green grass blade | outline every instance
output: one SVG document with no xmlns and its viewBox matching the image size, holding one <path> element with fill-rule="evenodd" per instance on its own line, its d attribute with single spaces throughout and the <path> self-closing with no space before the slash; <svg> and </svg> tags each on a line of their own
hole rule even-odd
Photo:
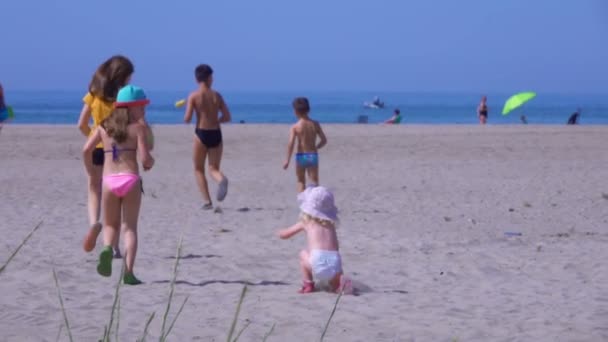
<svg viewBox="0 0 608 342">
<path fill-rule="evenodd" d="M 0 268 L 0 275 L 16 255 L 22 247 L 29 239 L 33 234 L 35 232 L 42 226 L 43 222 L 43 220 L 36 225 L 24 239 L 21 243 L 13 252 L 9 257 L 5 263 Z"/>
<path fill-rule="evenodd" d="M 115 342 L 118 342 L 119 338 L 119 331 L 120 313 L 121 303 L 121 299 L 120 297 L 118 298 L 117 311 L 116 327 L 115 332 Z"/>
<path fill-rule="evenodd" d="M 184 307 L 190 296 L 187 296 L 184 300 L 184 301 L 177 311 L 177 312 L 173 318 L 173 320 L 169 326 L 165 335 L 164 339 L 167 339 L 167 337 L 173 328 L 177 319 L 184 309 Z"/>
<path fill-rule="evenodd" d="M 266 342 L 268 338 L 274 331 L 276 324 L 277 323 L 274 323 L 271 328 L 265 335 L 263 339 L 263 342 Z"/>
<path fill-rule="evenodd" d="M 237 342 L 240 337 L 245 330 L 250 326 L 251 322 L 248 321 L 238 333 L 234 340 L 231 342 Z"/>
<path fill-rule="evenodd" d="M 175 316 L 173 320 L 169 326 L 165 335 L 164 337 L 165 341 L 167 337 L 171 331 L 174 325 L 181 313 L 186 303 L 189 298 L 189 296 L 187 296 L 184 300 L 178 311 Z"/>
<path fill-rule="evenodd" d="M 121 269 L 120 278 L 119 276 L 118 281 L 115 292 L 113 304 L 111 310 L 110 318 L 107 330 L 105 334 L 104 335 L 104 342 L 110 342 L 110 338 L 112 329 L 114 322 L 114 314 L 116 310 L 117 304 L 119 300 L 119 292 L 122 281 L 122 280 L 124 273 L 124 269 L 125 267 L 123 262 L 123 265 Z"/>
<path fill-rule="evenodd" d="M 183 240 L 183 234 L 179 241 L 176 254 L 176 259 L 174 265 L 173 272 L 173 276 L 170 285 L 170 290 L 166 308 L 162 321 L 161 332 L 159 340 L 160 342 L 164 342 L 166 336 L 165 329 L 168 316 L 170 310 L 174 292 L 176 277 L 177 279 L 177 271 L 179 263 L 181 256 L 181 252 Z"/>
<path fill-rule="evenodd" d="M 327 321 L 324 329 L 320 338 L 320 342 L 322 342 L 323 341 L 330 324 L 331 320 L 333 317 L 335 313 L 339 302 L 342 296 L 343 292 L 342 290 L 339 295 L 337 297 L 336 301 L 329 317 Z"/>
<path fill-rule="evenodd" d="M 61 336 L 61 333 L 63 328 L 63 324 L 61 324 L 56 338 L 56 342 L 58 342 Z"/>
<path fill-rule="evenodd" d="M 153 312 L 148 319 L 144 328 L 144 331 L 141 338 L 142 339 L 136 340 L 140 342 L 145 342 L 145 341 L 147 337 L 149 327 L 151 323 L 155 316 L 155 312 Z"/>
<path fill-rule="evenodd" d="M 241 293 L 239 301 L 237 305 L 236 311 L 228 334 L 227 341 L 227 342 L 231 342 L 232 341 L 232 337 L 234 333 L 240 312 L 242 303 L 243 303 L 246 293 L 247 290 L 247 286 L 244 286 Z"/>
<path fill-rule="evenodd" d="M 71 332 L 67 315 L 65 309 L 58 280 L 55 269 L 53 267 L 53 275 L 57 289 L 58 293 L 58 296 L 63 316 L 64 320 L 64 324 L 65 324 L 68 336 L 70 342 L 73 342 L 73 338 Z"/>
</svg>

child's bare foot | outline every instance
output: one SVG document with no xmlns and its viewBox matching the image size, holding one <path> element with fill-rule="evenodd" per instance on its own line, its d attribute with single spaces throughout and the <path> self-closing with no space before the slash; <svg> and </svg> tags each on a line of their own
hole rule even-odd
<svg viewBox="0 0 608 342">
<path fill-rule="evenodd" d="M 97 239 L 100 232 L 101 232 L 102 226 L 100 222 L 99 222 L 92 224 L 83 242 L 83 248 L 86 252 L 90 252 L 95 248 Z"/>
<path fill-rule="evenodd" d="M 354 289 L 353 285 L 352 280 L 344 275 L 340 275 L 339 282 L 338 286 L 336 287 L 334 291 L 339 294 L 340 293 L 344 294 L 345 295 L 349 295 L 354 294 Z"/>
<path fill-rule="evenodd" d="M 301 289 L 297 292 L 301 294 L 302 294 L 314 292 L 314 282 L 310 281 L 303 281 L 303 285 Z"/>
</svg>

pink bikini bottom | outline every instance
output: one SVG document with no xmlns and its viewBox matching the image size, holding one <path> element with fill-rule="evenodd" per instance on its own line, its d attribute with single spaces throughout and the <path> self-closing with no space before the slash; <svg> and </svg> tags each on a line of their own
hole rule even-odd
<svg viewBox="0 0 608 342">
<path fill-rule="evenodd" d="M 128 194 L 135 184 L 139 183 L 140 178 L 139 175 L 131 173 L 119 173 L 103 176 L 103 183 L 118 197 L 123 197 Z"/>
</svg>

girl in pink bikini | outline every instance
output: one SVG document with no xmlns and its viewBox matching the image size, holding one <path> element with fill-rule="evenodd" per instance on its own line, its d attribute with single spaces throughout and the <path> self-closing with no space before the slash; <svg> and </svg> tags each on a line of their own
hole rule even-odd
<svg viewBox="0 0 608 342">
<path fill-rule="evenodd" d="M 125 244 L 125 264 L 126 268 L 123 280 L 124 284 L 135 285 L 142 283 L 134 276 L 133 267 L 137 250 L 137 226 L 141 200 L 141 186 L 137 156 L 138 152 L 144 171 L 150 170 L 154 164 L 154 160 L 149 151 L 149 146 L 146 142 L 148 129 L 142 121 L 134 118 L 142 118 L 145 113 L 145 107 L 149 102 L 143 90 L 137 86 L 127 85 L 119 91 L 114 105 L 115 109 L 110 116 L 103 120 L 90 136 L 83 149 L 83 158 L 88 174 L 94 172 L 92 153 L 98 143 L 102 141 L 106 156 L 103 168 L 102 184 L 102 205 L 104 209 L 103 220 L 104 224 L 103 235 L 104 247 L 100 255 L 97 271 L 101 275 L 107 277 L 111 276 L 113 254 L 112 245 L 120 231 L 122 220 Z"/>
</svg>

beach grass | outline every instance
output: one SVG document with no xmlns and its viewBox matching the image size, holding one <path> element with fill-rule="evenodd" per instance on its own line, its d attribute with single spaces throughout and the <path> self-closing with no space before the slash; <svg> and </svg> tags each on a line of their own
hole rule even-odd
<svg viewBox="0 0 608 342">
<path fill-rule="evenodd" d="M 274 331 L 276 324 L 277 323 L 273 323 L 273 325 L 272 325 L 270 330 L 265 334 L 263 340 L 261 341 L 266 342 L 268 338 L 269 336 L 270 338 L 270 336 Z"/>
<path fill-rule="evenodd" d="M 124 273 L 124 263 L 123 263 L 116 287 L 114 297 L 113 304 L 111 309 L 109 321 L 108 325 L 104 329 L 104 335 L 102 341 L 105 342 L 110 342 L 111 340 L 110 338 L 112 329 L 114 322 L 114 318 L 115 312 L 119 312 L 120 294 L 120 289 Z M 119 325 L 117 320 L 116 335 L 118 337 L 118 329 Z"/>
<path fill-rule="evenodd" d="M 68 336 L 70 342 L 73 342 L 73 339 L 70 327 L 69 322 L 66 311 L 64 306 L 63 299 L 60 288 L 59 283 L 55 269 L 53 267 L 53 275 L 56 287 L 57 287 L 58 296 L 61 309 L 64 321 L 64 325 L 65 325 Z M 60 330 L 59 337 L 61 332 L 61 331 L 61 327 Z"/>
<path fill-rule="evenodd" d="M 169 293 L 161 327 L 159 342 L 166 342 L 168 337 L 188 300 L 189 296 L 184 299 L 177 312 L 169 324 L 169 314 L 173 301 L 175 290 L 175 286 L 182 249 L 183 237 L 180 237 L 177 249 L 172 278 Z M 104 333 L 102 338 L 98 342 L 111 342 L 112 331 L 114 334 L 114 341 L 119 341 L 120 314 L 121 301 L 120 290 L 125 269 L 123 265 L 116 287 L 108 324 L 104 326 Z M 248 290 L 246 284 L 242 289 L 236 308 L 234 316 L 229 329 L 226 342 L 237 342 L 247 328 L 251 325 L 251 321 L 246 321 L 242 328 L 235 334 L 236 329 L 242 306 Z M 64 326 L 70 342 L 74 342 L 58 279 L 55 269 L 53 267 L 53 276 L 57 289 L 58 297 L 63 318 L 63 322 L 60 326 L 56 340 L 60 339 Z M 340 292 L 337 297 L 320 337 L 320 341 L 323 341 L 330 326 L 342 296 L 344 292 Z M 156 312 L 152 312 L 146 322 L 141 337 L 135 341 L 142 342 L 146 341 L 151 323 L 155 319 Z M 262 341 L 267 341 L 274 331 L 277 323 L 273 323 L 270 329 L 264 336 Z M 42 221 L 26 238 L 25 242 L 40 225 Z"/>
<path fill-rule="evenodd" d="M 178 267 L 181 256 L 182 242 L 184 238 L 180 238 L 177 249 L 176 258 L 173 269 L 173 275 L 170 285 L 170 289 L 161 329 L 161 333 L 159 339 L 160 342 L 165 342 L 169 334 L 173 328 L 183 309 L 189 297 L 185 298 L 171 322 L 167 325 L 169 313 L 173 299 Z M 114 334 L 114 341 L 119 341 L 120 313 L 120 302 L 121 304 L 120 290 L 125 270 L 123 265 L 116 287 L 108 324 L 104 326 L 104 330 L 103 337 L 98 341 L 103 342 L 111 342 L 112 331 L 115 325 Z M 57 340 L 59 340 L 63 328 L 65 325 L 70 342 L 73 342 L 69 321 L 64 305 L 63 299 L 55 269 L 53 269 L 53 275 L 58 292 L 58 296 L 64 322 L 59 329 Z M 139 342 L 145 341 L 148 335 L 149 327 L 155 316 L 155 312 L 153 312 L 146 322 L 141 338 L 136 340 Z M 31 232 L 26 239 L 31 236 Z"/>
<path fill-rule="evenodd" d="M 13 252 L 6 261 L 0 268 L 0 274 L 2 274 L 11 261 L 30 238 L 42 225 L 44 221 L 42 219 L 30 232 L 22 241 L 20 244 Z"/>
<path fill-rule="evenodd" d="M 320 342 L 322 342 L 324 339 L 330 325 L 332 319 L 337 309 L 338 304 L 343 294 L 342 290 L 338 295 L 335 302 L 329 317 L 327 321 L 326 322 L 325 326 L 320 338 Z"/>
<path fill-rule="evenodd" d="M 153 312 L 148 319 L 145 325 L 143 333 L 141 338 L 136 340 L 138 342 L 142 342 L 146 340 L 148 332 L 149 327 L 155 316 L 155 312 Z"/>
<path fill-rule="evenodd" d="M 181 313 L 189 297 L 187 296 L 178 310 L 175 316 L 165 331 L 169 313 L 173 299 L 175 288 L 175 284 L 177 276 L 178 270 L 179 262 L 181 258 L 181 254 L 183 243 L 183 234 L 180 238 L 178 243 L 173 271 L 172 279 L 170 283 L 170 288 L 169 295 L 165 312 L 163 318 L 160 337 L 159 341 L 162 342 L 166 341 L 167 337 L 173 328 L 174 325 Z"/>
<path fill-rule="evenodd" d="M 246 325 L 233 341 L 232 337 L 236 328 L 236 327 L 240 313 L 241 307 L 247 292 L 247 286 L 244 286 L 241 292 L 241 294 L 238 302 L 233 320 L 229 330 L 227 338 L 227 342 L 236 342 L 244 330 L 247 326 Z"/>
</svg>

